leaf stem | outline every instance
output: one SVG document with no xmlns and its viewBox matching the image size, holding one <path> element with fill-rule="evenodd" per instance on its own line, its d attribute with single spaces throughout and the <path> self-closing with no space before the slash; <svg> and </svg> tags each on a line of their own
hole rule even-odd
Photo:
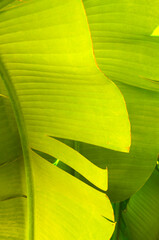
<svg viewBox="0 0 159 240">
<path fill-rule="evenodd" d="M 22 114 L 20 103 L 13 85 L 8 72 L 5 67 L 1 58 L 0 59 L 0 74 L 7 90 L 12 106 L 15 117 L 17 124 L 21 142 L 23 152 L 25 169 L 26 176 L 27 194 L 28 206 L 27 210 L 28 216 L 27 214 L 28 219 L 27 224 L 27 232 L 28 234 L 27 239 L 29 240 L 33 240 L 34 238 L 34 203 L 33 184 L 32 173 L 30 161 L 27 135 L 25 127 L 25 121 L 23 117 L 23 112 Z"/>
<path fill-rule="evenodd" d="M 120 202 L 118 203 L 113 204 L 114 206 L 114 210 L 115 220 L 117 223 L 116 222 L 116 227 L 113 235 L 111 239 L 112 240 L 119 240 L 119 236 L 120 224 L 121 210 L 121 203 Z"/>
</svg>

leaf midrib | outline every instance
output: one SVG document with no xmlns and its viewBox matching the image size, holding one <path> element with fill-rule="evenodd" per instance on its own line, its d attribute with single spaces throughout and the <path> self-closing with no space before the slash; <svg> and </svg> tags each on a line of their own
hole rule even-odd
<svg viewBox="0 0 159 240">
<path fill-rule="evenodd" d="M 25 122 L 18 97 L 15 90 L 11 80 L 8 72 L 4 65 L 2 60 L 0 56 L 0 74 L 1 76 L 5 86 L 8 92 L 8 95 L 10 99 L 12 107 L 15 117 L 20 137 L 21 144 L 23 153 L 24 162 L 26 179 L 27 193 L 27 199 L 28 203 L 27 212 L 27 239 L 29 240 L 33 240 L 34 238 L 34 201 L 33 182 L 32 171 L 31 166 L 29 152 L 29 146 L 28 142 L 27 133 L 25 125 Z"/>
</svg>

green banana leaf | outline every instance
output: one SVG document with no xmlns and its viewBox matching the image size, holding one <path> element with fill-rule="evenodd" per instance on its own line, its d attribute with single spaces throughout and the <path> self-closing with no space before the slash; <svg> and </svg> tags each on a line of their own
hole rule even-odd
<svg viewBox="0 0 159 240">
<path fill-rule="evenodd" d="M 115 84 L 105 77 L 97 67 L 93 53 L 91 40 L 86 15 L 82 2 L 77 0 L 64 1 L 54 0 L 29 0 L 23 1 L 1 0 L 0 5 L 0 99 L 1 108 L 0 119 L 0 141 L 1 145 L 0 166 L 0 180 L 1 184 L 0 195 L 0 223 L 1 227 L 0 238 L 13 240 L 74 239 L 110 239 L 115 226 L 112 206 L 106 195 L 94 189 L 58 168 L 42 158 L 35 151 L 42 151 L 47 154 L 51 154 L 79 172 L 103 190 L 107 190 L 107 171 L 98 168 L 78 153 L 50 136 L 66 138 L 84 142 L 125 152 L 129 152 L 130 144 L 130 125 L 124 99 L 120 91 Z"/>
<path fill-rule="evenodd" d="M 123 219 L 125 223 L 127 232 L 128 234 L 128 239 L 133 240 L 138 240 L 142 239 L 149 240 L 158 240 L 159 238 L 159 207 L 158 209 L 159 203 L 159 173 L 157 169 L 155 169 L 153 173 L 149 179 L 146 183 L 136 194 L 131 197 L 129 201 L 126 209 L 123 213 Z"/>
<path fill-rule="evenodd" d="M 28 131 L 45 131 L 49 135 L 83 141 L 101 146 L 128 152 L 130 145 L 130 127 L 123 97 L 117 87 L 100 72 L 95 63 L 92 48 L 91 40 L 88 29 L 86 17 L 82 4 L 77 1 L 70 2 L 56 1 L 38 1 L 34 0 L 25 2 L 11 8 L 9 6 L 2 9 L 1 18 L 1 45 L 0 49 L 1 53 L 1 74 L 6 78 L 10 77 L 14 86 L 27 125 Z M 30 100 L 30 94 L 33 99 Z M 81 121 L 81 114 L 83 117 Z"/>
<path fill-rule="evenodd" d="M 99 67 L 107 76 L 117 84 L 124 96 L 128 109 L 132 131 L 132 142 L 130 154 L 121 153 L 96 147 L 90 145 L 80 144 L 79 148 L 81 153 L 95 164 L 103 168 L 108 167 L 109 175 L 109 179 L 108 195 L 112 201 L 120 201 L 128 198 L 140 188 L 144 184 L 151 174 L 155 166 L 158 152 L 159 140 L 159 126 L 158 122 L 159 116 L 159 93 L 158 95 L 159 86 L 158 82 L 159 78 L 159 39 L 157 36 L 157 28 L 159 24 L 159 2 L 154 0 L 150 1 L 146 0 L 140 0 L 136 1 L 130 0 L 83 0 L 86 11 L 90 28 L 96 60 Z"/>
</svg>

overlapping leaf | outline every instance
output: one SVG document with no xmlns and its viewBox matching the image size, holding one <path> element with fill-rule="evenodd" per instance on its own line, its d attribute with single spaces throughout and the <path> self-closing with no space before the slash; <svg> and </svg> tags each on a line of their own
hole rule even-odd
<svg viewBox="0 0 159 240">
<path fill-rule="evenodd" d="M 158 121 L 159 115 L 159 96 L 158 92 L 159 88 L 158 82 L 159 78 L 159 39 L 156 33 L 152 34 L 159 24 L 159 5 L 158 1 L 138 0 L 140 1 L 110 0 L 106 1 L 100 0 L 83 0 L 86 11 L 93 41 L 93 45 L 97 62 L 102 71 L 111 79 L 116 83 L 124 95 L 128 109 L 132 130 L 132 144 L 129 155 L 91 146 L 81 145 L 81 153 L 83 154 L 99 166 L 108 166 L 109 174 L 109 195 L 113 201 L 117 201 L 126 199 L 139 189 L 149 177 L 155 165 L 158 152 L 159 138 L 159 126 Z"/>
<path fill-rule="evenodd" d="M 128 235 L 128 239 L 135 240 L 143 239 L 148 240 L 155 240 L 159 239 L 159 207 L 158 209 L 159 201 L 159 172 L 155 169 L 152 175 L 143 187 L 133 196 L 130 199 L 126 209 L 123 213 L 123 217 L 127 230 Z"/>
</svg>

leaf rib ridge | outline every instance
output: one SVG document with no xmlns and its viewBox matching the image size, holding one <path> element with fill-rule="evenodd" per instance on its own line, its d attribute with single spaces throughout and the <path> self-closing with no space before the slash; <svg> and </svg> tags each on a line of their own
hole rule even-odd
<svg viewBox="0 0 159 240">
<path fill-rule="evenodd" d="M 28 145 L 28 141 L 25 127 L 23 115 L 17 95 L 13 85 L 12 84 L 9 74 L 4 65 L 1 56 L 0 59 L 0 74 L 1 76 L 8 93 L 11 103 L 15 117 L 20 137 L 23 152 L 26 180 L 27 191 L 28 205 L 28 209 L 27 207 L 28 213 L 28 219 L 27 224 L 28 236 L 27 234 L 28 240 L 33 240 L 34 238 L 34 203 L 33 184 L 32 173 L 30 161 L 29 150 Z"/>
</svg>

